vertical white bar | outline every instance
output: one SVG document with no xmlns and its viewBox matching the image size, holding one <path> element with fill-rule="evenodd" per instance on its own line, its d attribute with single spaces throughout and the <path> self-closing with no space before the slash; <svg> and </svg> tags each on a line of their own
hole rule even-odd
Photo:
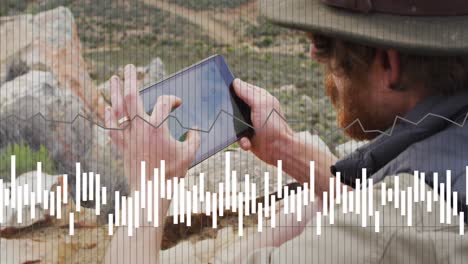
<svg viewBox="0 0 468 264">
<path fill-rule="evenodd" d="M 408 190 L 408 202 L 407 206 L 408 212 L 407 221 L 408 226 L 412 226 L 412 203 L 413 205 L 412 198 L 413 198 L 412 191 L 412 187 L 408 187 L 407 192 Z"/>
<path fill-rule="evenodd" d="M 200 173 L 200 183 L 199 187 L 200 189 L 199 188 L 200 200 L 202 202 L 204 202 L 204 173 Z"/>
<path fill-rule="evenodd" d="M 119 213 L 120 215 L 120 195 L 119 191 L 115 191 L 115 208 L 114 212 L 115 216 L 115 226 L 119 226 L 120 224 Z"/>
<path fill-rule="evenodd" d="M 399 208 L 399 196 L 400 198 L 399 189 L 399 176 L 395 176 L 395 180 L 394 193 L 394 208 Z"/>
<path fill-rule="evenodd" d="M 41 162 L 37 162 L 37 172 L 36 176 L 37 180 L 36 191 L 37 199 L 36 199 L 38 203 L 42 203 L 42 192 L 43 194 L 42 187 L 42 164 Z"/>
<path fill-rule="evenodd" d="M 94 201 L 94 174 L 95 173 L 91 172 L 89 174 L 89 199 L 90 201 Z"/>
<path fill-rule="evenodd" d="M 257 213 L 256 208 L 257 210 L 256 205 L 256 183 L 252 183 L 251 186 L 252 195 L 251 196 L 252 199 L 251 200 L 252 202 L 251 203 L 252 213 L 255 214 Z"/>
<path fill-rule="evenodd" d="M 272 195 L 270 197 L 270 201 L 271 207 L 270 205 L 271 211 L 270 213 L 271 217 L 271 228 L 275 228 L 276 226 L 276 212 L 275 207 L 276 203 L 275 201 L 275 197 L 276 196 Z"/>
<path fill-rule="evenodd" d="M 360 179 L 356 179 L 356 192 L 355 190 L 356 196 L 355 202 L 356 204 L 355 209 L 356 209 L 355 213 L 358 214 L 360 214 L 361 200 L 361 192 Z"/>
<path fill-rule="evenodd" d="M 158 170 L 156 167 L 154 170 L 154 176 L 153 183 L 154 187 L 153 204 L 154 208 L 153 213 L 154 211 L 154 217 L 153 226 L 155 227 L 159 227 L 159 204 L 160 198 L 159 193 L 160 189 L 159 184 L 160 180 L 159 177 Z"/>
<path fill-rule="evenodd" d="M 362 215 L 361 213 L 362 219 L 362 227 L 366 227 L 367 225 L 367 172 L 366 168 L 363 168 L 362 171 L 363 178 L 362 183 L 362 191 L 361 195 L 362 203 Z"/>
<path fill-rule="evenodd" d="M 69 217 L 69 235 L 72 236 L 74 235 L 74 213 L 72 212 L 70 212 Z"/>
<path fill-rule="evenodd" d="M 282 160 L 278 160 L 277 163 L 277 186 L 278 198 L 282 198 L 282 192 L 281 194 L 282 184 Z"/>
<path fill-rule="evenodd" d="M 192 194 L 192 212 L 194 213 L 198 213 L 198 188 L 195 184 L 193 187 Z"/>
<path fill-rule="evenodd" d="M 211 208 L 210 204 L 211 198 L 211 194 L 210 192 L 206 192 L 205 195 L 206 195 L 205 200 L 205 214 L 209 216 L 211 213 Z M 239 213 L 240 214 L 242 214 L 241 210 Z"/>
<path fill-rule="evenodd" d="M 238 196 L 238 206 L 239 210 L 238 217 L 238 234 L 239 236 L 243 236 L 243 201 L 243 195 L 241 191 Z M 267 197 L 266 199 L 268 199 Z"/>
<path fill-rule="evenodd" d="M 413 189 L 414 195 L 414 202 L 418 202 L 419 195 L 418 191 L 419 179 L 419 171 L 415 170 L 413 176 L 413 183 L 414 191 Z M 409 199 L 408 200 L 409 202 Z"/>
<path fill-rule="evenodd" d="M 101 197 L 100 192 L 101 188 L 100 183 L 100 174 L 96 174 L 96 178 L 95 195 L 96 199 L 95 204 L 95 209 L 96 215 L 100 215 Z"/>
<path fill-rule="evenodd" d="M 141 165 L 140 186 L 140 195 L 141 195 L 140 199 L 141 203 L 141 207 L 142 209 L 146 208 L 146 165 L 145 161 L 141 161 Z M 135 208 L 136 211 L 139 211 L 138 208 Z"/>
<path fill-rule="evenodd" d="M 348 191 L 349 197 L 349 212 L 353 212 L 354 210 L 354 191 L 350 191 L 349 193 Z"/>
<path fill-rule="evenodd" d="M 446 184 L 442 183 L 440 185 L 440 199 L 439 204 L 440 222 L 441 224 L 445 223 L 445 189 L 445 185 Z"/>
<path fill-rule="evenodd" d="M 386 183 L 384 182 L 382 183 L 381 184 L 381 205 L 384 206 L 386 205 Z"/>
<path fill-rule="evenodd" d="M 262 203 L 258 203 L 258 216 L 257 214 L 258 218 L 258 232 L 262 232 L 263 225 L 262 220 L 263 220 L 262 213 L 263 209 L 262 207 Z"/>
<path fill-rule="evenodd" d="M 103 205 L 107 205 L 107 193 L 106 186 L 103 186 L 102 189 L 102 203 Z"/>
<path fill-rule="evenodd" d="M 231 184 L 232 190 L 232 211 L 235 212 L 237 211 L 237 177 L 236 172 L 237 171 L 233 170 L 231 175 L 232 177 L 232 186 Z"/>
<path fill-rule="evenodd" d="M 35 193 L 33 192 L 32 191 L 30 198 L 31 203 L 30 204 L 31 215 L 31 219 L 35 219 L 35 215 L 36 201 L 36 197 L 37 197 Z M 0 205 L 1 207 L 1 202 L 0 201 Z M 3 222 L 1 221 L 0 221 L 1 224 Z M 1 196 L 0 199 L 1 201 Z M 0 209 L 1 211 L 1 208 Z M 1 215 L 1 212 L 0 213 Z"/>
<path fill-rule="evenodd" d="M 171 200 L 173 198 L 172 195 L 172 181 L 173 180 L 170 179 L 166 180 L 166 199 Z"/>
<path fill-rule="evenodd" d="M 179 206 L 179 196 L 178 191 L 179 193 L 178 181 L 178 177 L 174 177 L 173 184 L 173 222 L 174 224 L 178 224 Z M 169 188 L 168 189 L 169 191 Z"/>
<path fill-rule="evenodd" d="M 223 200 L 224 194 L 224 183 L 220 182 L 222 183 L 219 183 L 219 216 L 224 216 L 224 198 Z"/>
<path fill-rule="evenodd" d="M 43 202 L 44 210 L 48 210 L 49 208 L 49 192 L 48 190 L 44 190 L 43 193 Z"/>
<path fill-rule="evenodd" d="M 284 194 L 285 194 L 283 198 L 283 205 L 284 213 L 285 215 L 289 214 L 289 188 L 286 184 L 283 188 L 284 190 Z M 270 199 L 265 199 L 268 200 Z"/>
<path fill-rule="evenodd" d="M 289 197 L 290 205 L 290 211 L 291 213 L 295 213 L 295 190 L 291 190 L 290 193 L 290 199 Z"/>
<path fill-rule="evenodd" d="M 27 183 L 23 185 L 23 191 L 24 195 L 23 196 L 24 200 L 22 201 L 24 201 L 24 205 L 29 205 L 29 186 Z"/>
<path fill-rule="evenodd" d="M 215 229 L 217 228 L 217 217 L 218 213 L 217 206 L 217 193 L 213 193 L 212 198 L 212 228 Z"/>
<path fill-rule="evenodd" d="M 127 211 L 126 213 L 127 205 L 127 198 L 126 196 L 122 196 L 121 199 L 121 221 L 120 225 L 122 226 L 126 226 L 127 224 Z"/>
<path fill-rule="evenodd" d="M 437 188 L 439 187 L 438 178 L 438 173 L 434 172 L 433 175 L 433 188 L 434 186 L 433 197 L 434 201 L 438 201 L 438 193 Z"/>
<path fill-rule="evenodd" d="M 342 173 L 338 172 L 336 174 L 336 204 L 340 204 L 341 202 L 341 174 Z"/>
<path fill-rule="evenodd" d="M 331 225 L 334 224 L 334 203 L 335 205 L 333 194 L 333 190 L 334 186 L 332 185 L 331 185 L 329 202 L 330 212 L 329 222 Z"/>
<path fill-rule="evenodd" d="M 181 177 L 179 187 L 180 188 L 179 195 L 180 206 L 179 210 L 180 214 L 180 223 L 184 223 L 185 221 L 184 217 L 185 215 L 185 179 Z"/>
<path fill-rule="evenodd" d="M 248 174 L 246 174 L 244 180 L 244 185 L 245 203 L 245 215 L 248 216 L 250 215 L 250 178 Z"/>
<path fill-rule="evenodd" d="M 16 157 L 17 156 L 13 155 L 11 157 L 11 208 L 15 208 L 16 206 L 16 201 L 17 197 L 16 190 L 17 192 L 16 181 Z M 17 210 L 20 211 L 22 210 Z"/>
<path fill-rule="evenodd" d="M 380 228 L 379 211 L 376 211 L 375 214 L 375 232 L 378 233 L 380 232 Z"/>
<path fill-rule="evenodd" d="M 387 192 L 388 196 L 388 202 L 392 202 L 393 200 L 393 195 L 394 197 L 393 193 L 393 189 L 391 188 L 389 188 Z"/>
<path fill-rule="evenodd" d="M 458 213 L 458 194 L 457 192 L 453 192 L 453 216 L 456 216 Z"/>
<path fill-rule="evenodd" d="M 465 204 L 468 205 L 468 166 L 466 166 L 466 170 L 465 183 L 466 187 L 465 185 L 465 197 L 466 199 Z"/>
<path fill-rule="evenodd" d="M 57 204 L 56 202 L 57 215 L 57 219 L 61 219 L 61 211 L 62 197 L 62 193 L 61 186 L 57 186 L 56 189 L 56 198 Z"/>
<path fill-rule="evenodd" d="M 327 192 L 323 192 L 323 205 L 322 209 L 323 213 L 324 216 L 328 215 L 328 194 Z"/>
<path fill-rule="evenodd" d="M 368 206 L 369 216 L 373 216 L 374 211 L 373 208 L 373 179 L 368 179 L 369 186 L 368 191 L 368 197 L 369 201 L 368 202 Z"/>
<path fill-rule="evenodd" d="M 153 208 L 152 202 L 153 200 L 153 181 L 150 180 L 149 179 L 147 189 L 148 187 L 147 196 L 147 212 L 148 210 L 147 217 L 147 222 L 152 222 L 153 210 L 152 212 Z"/>
<path fill-rule="evenodd" d="M 317 213 L 316 219 L 317 223 L 316 228 L 316 233 L 319 237 L 321 234 L 321 213 L 319 210 Z"/>
<path fill-rule="evenodd" d="M 134 191 L 134 214 L 135 218 L 134 225 L 135 229 L 138 228 L 140 223 L 139 219 L 140 207 L 141 209 L 140 200 L 141 196 L 139 192 L 140 191 Z"/>
<path fill-rule="evenodd" d="M 65 174 L 63 176 L 63 202 L 64 204 L 68 204 L 68 176 L 69 175 Z M 99 189 L 97 189 L 96 194 L 98 193 Z M 98 173 L 97 177 L 99 175 Z"/>
<path fill-rule="evenodd" d="M 401 190 L 403 191 L 399 192 L 401 193 L 401 216 L 405 216 L 406 214 L 406 191 Z"/>
<path fill-rule="evenodd" d="M 109 214 L 108 217 L 108 235 L 111 236 L 113 235 L 113 214 Z M 72 214 L 71 212 L 70 214 Z"/>
<path fill-rule="evenodd" d="M 127 204 L 128 210 L 128 227 L 127 225 L 128 236 L 131 237 L 133 236 L 133 202 L 132 197 L 128 197 L 127 201 L 128 205 Z"/>
<path fill-rule="evenodd" d="M 297 215 L 297 221 L 300 222 L 301 222 L 302 218 L 302 196 L 303 196 L 302 192 L 301 187 L 298 187 L 298 189 L 296 197 L 297 199 L 296 204 L 297 208 L 296 213 L 297 211 L 296 217 Z"/>
<path fill-rule="evenodd" d="M 303 184 L 304 188 L 303 192 L 304 196 L 303 199 L 305 207 L 306 206 L 307 206 L 309 202 L 309 194 L 308 183 L 306 182 Z"/>
<path fill-rule="evenodd" d="M 452 206 L 451 202 L 452 198 L 451 185 L 451 170 L 447 170 L 446 173 L 446 198 L 447 202 L 446 209 L 446 222 L 447 224 L 451 224 L 451 214 Z"/>
<path fill-rule="evenodd" d="M 347 187 L 346 185 L 342 185 L 342 190 L 343 196 L 342 194 L 343 206 L 343 214 L 347 214 L 348 210 L 348 201 L 347 197 L 348 199 Z"/>
<path fill-rule="evenodd" d="M 329 180 L 329 185 L 330 201 L 330 208 L 332 208 L 332 203 L 335 203 L 335 195 L 334 191 L 335 187 L 335 180 L 334 182 L 335 178 L 334 177 L 330 177 Z"/>
<path fill-rule="evenodd" d="M 264 193 L 265 213 L 265 217 L 269 217 L 269 199 L 266 198 L 269 197 L 269 172 L 265 172 L 264 177 Z"/>
<path fill-rule="evenodd" d="M 432 212 L 432 195 L 431 191 L 427 191 L 427 212 Z"/>
<path fill-rule="evenodd" d="M 165 160 L 161 160 L 160 165 L 160 174 L 161 180 L 160 184 L 161 190 L 160 195 L 161 193 L 161 198 L 165 198 Z"/>
<path fill-rule="evenodd" d="M 22 211 L 23 203 L 22 199 L 23 195 L 22 190 L 22 186 L 18 186 L 17 189 L 17 195 L 16 199 L 17 205 L 17 223 L 22 223 L 22 215 L 23 209 Z M 13 203 L 12 204 L 13 206 Z"/>
<path fill-rule="evenodd" d="M 310 181 L 310 201 L 313 202 L 314 202 L 315 198 L 315 163 L 314 161 L 310 161 Z"/>
<path fill-rule="evenodd" d="M 88 185 L 87 186 L 88 175 L 87 173 L 83 173 L 82 175 L 83 179 L 82 178 L 83 184 L 82 195 L 83 201 L 87 201 Z"/>
<path fill-rule="evenodd" d="M 49 193 L 50 195 L 50 208 L 49 213 L 51 216 L 55 216 L 55 192 L 51 192 Z"/>
<path fill-rule="evenodd" d="M 464 212 L 462 211 L 460 212 L 459 221 L 459 229 L 460 227 L 459 233 L 460 235 L 464 235 Z"/>
<path fill-rule="evenodd" d="M 191 226 L 191 222 L 192 206 L 192 193 L 191 191 L 187 191 L 187 196 L 186 194 L 187 200 L 187 226 L 189 227 Z M 225 208 L 221 208 L 222 211 Z"/>
<path fill-rule="evenodd" d="M 229 210 L 231 207 L 230 202 L 230 198 L 231 194 L 230 191 L 230 184 L 231 180 L 230 177 L 230 153 L 231 152 L 227 151 L 225 153 L 225 175 L 226 193 L 226 210 Z"/>
<path fill-rule="evenodd" d="M 420 180 L 420 191 L 419 189 L 420 195 L 420 201 L 423 202 L 425 201 L 426 192 L 425 191 L 425 173 L 423 172 L 421 172 L 420 177 L 421 175 Z"/>
<path fill-rule="evenodd" d="M 4 189 L 4 202 L 5 206 L 10 206 L 10 189 L 6 189 L 8 188 Z"/>
<path fill-rule="evenodd" d="M 0 223 L 1 225 L 4 221 L 4 192 L 3 181 L 4 180 L 0 179 Z M 31 205 L 31 209 L 33 206 L 34 205 Z"/>
</svg>

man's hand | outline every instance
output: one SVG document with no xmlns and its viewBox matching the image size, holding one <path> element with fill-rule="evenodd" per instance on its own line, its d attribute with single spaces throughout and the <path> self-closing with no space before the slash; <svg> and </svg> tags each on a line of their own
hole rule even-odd
<svg viewBox="0 0 468 264">
<path fill-rule="evenodd" d="M 106 109 L 106 126 L 109 128 L 117 128 L 123 130 L 111 130 L 109 133 L 114 142 L 123 154 L 125 167 L 130 186 L 134 189 L 139 182 L 139 171 L 141 161 L 146 161 L 148 168 L 152 169 L 159 166 L 161 160 L 166 160 L 166 173 L 167 177 L 172 177 L 176 176 L 181 177 L 185 176 L 187 170 L 194 159 L 200 143 L 199 133 L 192 130 L 188 132 L 185 142 L 176 141 L 171 135 L 166 122 L 162 123 L 170 113 L 172 109 L 177 107 L 182 104 L 181 100 L 177 97 L 164 95 L 159 97 L 150 116 L 144 111 L 143 104 L 138 92 L 135 67 L 132 64 L 125 67 L 125 80 L 123 92 L 121 82 L 117 76 L 113 76 L 110 81 L 112 106 Z M 128 121 L 122 121 L 128 118 Z"/>
<path fill-rule="evenodd" d="M 283 147 L 294 137 L 294 133 L 285 120 L 279 101 L 267 91 L 263 89 L 236 79 L 233 84 L 235 93 L 247 104 L 251 107 L 251 118 L 255 132 L 254 136 L 250 139 L 245 136 L 238 141 L 242 149 L 251 151 L 259 158 L 269 164 L 275 165 L 278 158 L 275 154 L 278 153 L 277 149 Z"/>
</svg>

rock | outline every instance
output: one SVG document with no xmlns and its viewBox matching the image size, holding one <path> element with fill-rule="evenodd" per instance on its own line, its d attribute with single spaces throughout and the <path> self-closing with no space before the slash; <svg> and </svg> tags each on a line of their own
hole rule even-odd
<svg viewBox="0 0 468 264">
<path fill-rule="evenodd" d="M 163 63 L 160 58 L 156 58 L 150 63 L 144 67 L 136 67 L 138 83 L 138 87 L 141 89 L 156 82 L 161 79 L 166 75 L 165 67 Z M 97 87 L 98 91 L 109 104 L 111 103 L 110 96 L 110 85 L 108 80 Z M 124 68 L 120 67 L 116 73 L 123 81 L 124 78 Z"/>
<path fill-rule="evenodd" d="M 69 91 L 81 99 L 83 112 L 100 121 L 104 120 L 104 114 L 105 102 L 97 91 L 87 71 L 87 67 L 81 55 L 81 46 L 73 16 L 68 8 L 60 7 L 35 15 L 24 15 L 0 18 L 0 36 L 4 39 L 8 39 L 0 51 L 0 84 L 7 80 L 8 74 L 14 66 L 14 62 L 19 60 L 24 62 L 31 70 L 49 71 L 54 74 L 62 89 Z"/>
<path fill-rule="evenodd" d="M 38 149 L 42 144 L 46 147 L 58 167 L 58 172 L 69 174 L 70 192 L 74 194 L 75 183 L 74 179 L 76 162 L 81 162 L 82 172 L 89 171 L 101 173 L 101 183 L 106 186 L 110 195 L 116 190 L 120 190 L 122 194 L 127 194 L 128 185 L 124 176 L 120 157 L 105 130 L 94 125 L 83 118 L 79 118 L 72 124 L 52 122 L 47 122 L 40 116 L 35 115 L 40 113 L 48 119 L 63 121 L 73 120 L 85 108 L 79 97 L 66 89 L 62 89 L 52 73 L 33 70 L 0 87 L 0 120 L 4 120 L 0 124 L 0 149 L 14 143 L 25 143 L 33 149 Z M 109 206 L 104 206 L 103 213 L 113 209 Z M 85 203 L 84 206 L 93 206 L 94 203 Z M 112 195 L 107 196 L 112 199 Z"/>
<path fill-rule="evenodd" d="M 57 243 L 53 241 L 49 242 L 34 241 L 29 239 L 0 239 L 0 251 L 2 254 L 0 254 L 0 263 L 58 263 L 59 259 L 57 248 Z M 9 252 L 11 254 L 3 254 L 5 252 Z"/>
<path fill-rule="evenodd" d="M 308 110 L 313 109 L 314 103 L 312 99 L 308 96 L 306 95 L 302 95 L 301 100 L 304 104 L 306 109 Z"/>
<path fill-rule="evenodd" d="M 294 93 L 294 94 L 297 93 L 297 89 L 295 85 L 291 84 L 292 85 L 286 85 L 279 88 L 280 93 L 281 92 Z"/>
<path fill-rule="evenodd" d="M 337 146 L 335 149 L 337 154 L 338 154 L 339 158 L 343 158 L 355 151 L 358 148 L 369 142 L 367 141 L 360 141 L 352 140 Z"/>
</svg>

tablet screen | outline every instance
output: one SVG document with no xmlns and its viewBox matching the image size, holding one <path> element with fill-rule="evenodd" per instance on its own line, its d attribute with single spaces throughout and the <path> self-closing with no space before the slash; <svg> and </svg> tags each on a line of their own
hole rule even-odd
<svg viewBox="0 0 468 264">
<path fill-rule="evenodd" d="M 157 98 L 162 95 L 175 95 L 182 99 L 182 105 L 173 111 L 167 120 L 169 128 L 174 138 L 183 141 L 188 130 L 196 125 L 200 131 L 201 144 L 196 156 L 193 166 L 231 144 L 248 131 L 249 127 L 249 109 L 234 93 L 231 87 L 234 77 L 226 65 L 222 56 L 217 55 L 207 59 L 145 89 L 140 92 L 146 112 L 151 113 Z"/>
</svg>

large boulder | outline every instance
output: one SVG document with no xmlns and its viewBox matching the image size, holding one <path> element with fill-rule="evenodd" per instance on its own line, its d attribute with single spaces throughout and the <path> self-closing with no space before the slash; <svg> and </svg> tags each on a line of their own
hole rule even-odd
<svg viewBox="0 0 468 264">
<path fill-rule="evenodd" d="M 99 94 L 88 73 L 86 64 L 81 54 L 81 46 L 73 16 L 67 8 L 59 7 L 58 8 L 34 15 L 24 15 L 0 18 L 0 36 L 2 36 L 2 46 L 0 50 L 0 84 L 17 76 L 10 76 L 15 73 L 14 67 L 20 62 L 25 64 L 30 69 L 35 70 L 48 71 L 54 74 L 62 89 L 70 91 L 82 100 L 82 108 L 86 109 L 85 113 L 91 117 L 103 121 L 105 102 Z"/>
</svg>

